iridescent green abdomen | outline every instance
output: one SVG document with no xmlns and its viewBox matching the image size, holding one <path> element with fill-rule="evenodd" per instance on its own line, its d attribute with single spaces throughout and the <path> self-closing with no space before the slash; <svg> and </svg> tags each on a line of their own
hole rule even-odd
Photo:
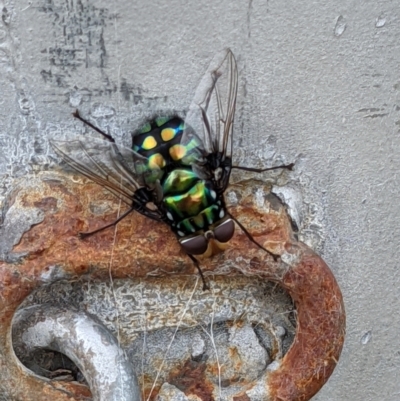
<svg viewBox="0 0 400 401">
<path fill-rule="evenodd" d="M 148 159 L 145 164 L 138 167 L 144 171 L 151 171 L 158 170 L 169 171 L 172 166 L 180 165 L 189 166 L 201 157 L 201 140 L 196 136 L 191 136 L 190 140 L 184 145 L 180 144 L 185 131 L 185 124 L 183 120 L 178 117 L 170 118 L 157 118 L 150 123 L 149 122 L 133 135 L 133 150 Z"/>
<path fill-rule="evenodd" d="M 213 224 L 225 216 L 225 212 L 211 181 L 206 181 L 198 176 L 191 166 L 200 160 L 203 154 L 202 143 L 196 135 L 192 134 L 188 137 L 184 138 L 186 128 L 183 120 L 177 117 L 169 119 L 158 118 L 147 124 L 133 135 L 133 150 L 146 158 L 144 162 L 136 165 L 137 172 L 142 173 L 145 181 L 150 187 L 158 180 L 161 185 L 163 196 L 162 203 L 170 226 L 178 236 L 183 237 L 201 230 L 206 231 Z"/>
</svg>

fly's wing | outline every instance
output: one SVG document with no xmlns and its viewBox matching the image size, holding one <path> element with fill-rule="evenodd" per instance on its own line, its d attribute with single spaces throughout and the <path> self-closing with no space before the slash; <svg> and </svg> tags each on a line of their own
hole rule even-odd
<svg viewBox="0 0 400 401">
<path fill-rule="evenodd" d="M 185 121 L 188 125 L 193 127 L 202 141 L 204 150 L 206 155 L 219 153 L 221 161 L 232 156 L 232 135 L 237 93 L 238 81 L 238 77 L 236 61 L 233 54 L 230 49 L 227 49 L 217 54 L 212 61 L 199 85 Z M 185 145 L 190 142 L 191 131 L 188 127 L 188 132 L 183 135 L 182 143 Z"/>
<path fill-rule="evenodd" d="M 113 143 L 103 140 L 82 138 L 82 140 L 77 140 L 65 142 L 61 141 L 50 141 L 51 145 L 55 151 L 68 165 L 81 174 L 109 190 L 112 193 L 129 205 L 132 205 L 132 199 L 136 190 L 145 185 L 144 180 L 142 175 L 137 173 L 135 169 L 128 167 L 132 162 L 144 164 L 146 159 L 132 151 L 124 148 L 125 157 L 128 152 L 132 158 L 130 163 L 125 160 L 117 146 Z"/>
</svg>

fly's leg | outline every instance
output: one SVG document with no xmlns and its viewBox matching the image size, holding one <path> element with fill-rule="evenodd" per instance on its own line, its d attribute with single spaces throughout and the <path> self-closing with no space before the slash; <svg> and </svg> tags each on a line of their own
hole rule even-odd
<svg viewBox="0 0 400 401">
<path fill-rule="evenodd" d="M 78 234 L 81 239 L 86 238 L 103 230 L 116 225 L 129 214 L 133 211 L 136 211 L 145 216 L 153 220 L 160 222 L 165 222 L 165 218 L 156 211 L 151 210 L 147 208 L 138 199 L 134 199 L 134 203 L 133 203 L 132 207 L 125 212 L 114 221 L 104 226 L 92 231 L 88 232 L 82 232 Z M 138 191 L 134 194 L 137 195 Z"/>
<path fill-rule="evenodd" d="M 237 169 L 254 172 L 259 173 L 266 171 L 269 171 L 279 169 L 286 169 L 291 171 L 294 167 L 294 163 L 289 163 L 291 164 L 277 166 L 261 169 L 249 167 L 235 166 L 231 166 L 232 169 Z M 272 253 L 255 241 L 253 237 L 252 236 L 242 224 L 235 218 L 231 215 L 230 215 L 232 219 L 236 222 L 248 238 L 249 240 L 272 256 L 275 262 L 276 261 L 278 260 L 278 255 L 276 255 Z"/>
<path fill-rule="evenodd" d="M 234 217 L 230 214 L 228 215 L 238 224 L 241 229 L 245 234 L 250 241 L 269 254 L 273 257 L 274 261 L 277 261 L 279 257 L 279 255 L 276 255 L 271 252 L 258 243 L 241 223 Z"/>
<path fill-rule="evenodd" d="M 283 165 L 277 166 L 261 169 L 249 167 L 233 166 L 230 158 L 227 158 L 219 165 L 222 170 L 222 174 L 219 185 L 218 192 L 221 196 L 224 193 L 229 183 L 231 169 L 237 169 L 259 173 L 278 169 L 285 169 L 292 170 L 294 166 L 294 162 L 287 165 Z M 277 261 L 280 255 L 276 255 L 269 251 L 257 242 L 247 230 L 236 218 L 229 214 L 232 219 L 236 222 L 245 234 L 250 241 L 269 254 L 273 257 L 274 261 Z"/>
<path fill-rule="evenodd" d="M 287 165 L 282 165 L 260 169 L 251 167 L 239 166 L 232 165 L 231 159 L 232 158 L 228 157 L 221 161 L 220 159 L 220 155 L 215 156 L 211 156 L 211 160 L 209 162 L 211 166 L 217 161 L 218 166 L 221 170 L 221 176 L 218 181 L 219 181 L 217 185 L 219 190 L 220 194 L 224 193 L 229 184 L 230 174 L 232 169 L 237 169 L 241 170 L 254 172 L 259 173 L 279 169 L 286 169 L 291 171 L 294 166 L 294 162 Z"/>
<path fill-rule="evenodd" d="M 78 235 L 80 239 L 83 239 L 88 237 L 99 232 L 104 230 L 117 224 L 129 214 L 136 209 L 133 207 L 132 207 L 129 209 L 120 216 L 114 221 L 110 223 L 95 230 L 88 232 L 80 232 Z"/>
<path fill-rule="evenodd" d="M 199 273 L 203 283 L 203 291 L 208 290 L 209 290 L 209 286 L 207 284 L 199 263 L 197 259 L 192 255 L 191 254 L 187 254 L 188 256 L 192 261 L 198 270 Z"/>
<path fill-rule="evenodd" d="M 166 217 L 164 213 L 159 210 L 153 210 L 147 207 L 147 203 L 152 202 L 151 193 L 152 192 L 145 187 L 140 187 L 133 195 L 132 200 L 132 204 L 130 208 L 114 221 L 100 228 L 90 232 L 79 233 L 80 238 L 85 238 L 92 235 L 105 229 L 116 225 L 132 211 L 136 211 L 146 217 L 159 222 L 166 222 Z"/>
<path fill-rule="evenodd" d="M 261 169 L 248 167 L 240 166 L 234 166 L 230 167 L 233 169 L 237 169 L 254 172 L 259 173 L 263 172 L 268 171 L 279 169 L 286 169 L 291 171 L 293 169 L 294 165 L 294 163 L 289 163 L 291 164 L 277 166 Z"/>
<path fill-rule="evenodd" d="M 86 120 L 80 115 L 78 110 L 75 110 L 75 111 L 72 115 L 93 129 L 97 132 L 101 134 L 105 139 L 113 143 L 115 143 L 115 141 L 113 137 L 107 134 L 91 123 L 87 120 Z"/>
</svg>

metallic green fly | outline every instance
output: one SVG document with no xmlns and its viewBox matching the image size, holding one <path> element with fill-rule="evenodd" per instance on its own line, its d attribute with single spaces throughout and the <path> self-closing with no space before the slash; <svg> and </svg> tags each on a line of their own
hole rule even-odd
<svg viewBox="0 0 400 401">
<path fill-rule="evenodd" d="M 136 211 L 151 219 L 168 224 L 176 236 L 182 248 L 195 264 L 203 281 L 203 289 L 208 288 L 197 260 L 194 256 L 205 253 L 210 244 L 219 244 L 228 242 L 233 236 L 236 222 L 252 242 L 267 252 L 227 210 L 224 198 L 224 193 L 229 183 L 230 173 L 233 168 L 259 172 L 280 168 L 292 169 L 293 164 L 263 169 L 256 169 L 232 165 L 232 140 L 238 81 L 237 65 L 233 53 L 228 48 L 214 58 L 201 81 L 186 119 L 177 116 L 157 117 L 147 122 L 132 134 L 132 149 L 117 147 L 114 139 L 86 120 L 76 111 L 73 115 L 102 135 L 102 140 L 87 139 L 67 142 L 52 141 L 52 146 L 64 161 L 80 173 L 106 188 L 125 202 L 129 207 L 118 219 L 105 226 L 90 232 L 81 233 L 81 237 L 86 237 L 116 224 L 131 212 Z M 196 120 L 201 122 L 202 128 L 197 133 L 190 124 Z"/>
</svg>

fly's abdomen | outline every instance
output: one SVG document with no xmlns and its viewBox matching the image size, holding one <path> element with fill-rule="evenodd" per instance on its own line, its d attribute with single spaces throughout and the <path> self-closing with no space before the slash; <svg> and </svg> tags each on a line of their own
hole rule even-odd
<svg viewBox="0 0 400 401">
<path fill-rule="evenodd" d="M 180 236 L 185 236 L 201 230 L 207 230 L 209 226 L 222 218 L 225 214 L 214 190 L 211 183 L 201 179 L 192 171 L 188 169 L 177 169 L 169 173 L 163 184 L 164 200 L 163 200 L 167 216 L 174 231 Z"/>
<path fill-rule="evenodd" d="M 189 166 L 200 157 L 201 140 L 195 135 L 191 135 L 190 140 L 185 141 L 185 145 L 180 144 L 186 128 L 184 121 L 178 117 L 172 118 L 157 118 L 152 121 L 147 123 L 138 131 L 132 136 L 133 144 L 133 150 L 146 158 L 144 162 L 137 165 L 138 173 L 145 173 L 151 171 L 160 171 L 160 176 L 156 176 L 158 180 L 165 170 L 169 171 L 168 166 L 183 165 Z"/>
</svg>

